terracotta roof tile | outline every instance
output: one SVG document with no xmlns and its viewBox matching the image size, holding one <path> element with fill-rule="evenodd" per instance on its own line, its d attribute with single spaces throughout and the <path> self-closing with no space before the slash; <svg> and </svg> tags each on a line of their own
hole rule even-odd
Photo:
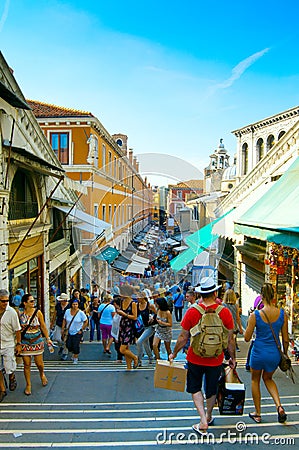
<svg viewBox="0 0 299 450">
<path fill-rule="evenodd" d="M 92 113 L 85 111 L 78 110 L 45 103 L 33 100 L 26 100 L 28 104 L 31 108 L 34 114 L 38 118 L 42 118 L 75 117 L 94 117 Z"/>
<path fill-rule="evenodd" d="M 203 180 L 190 180 L 186 181 L 180 182 L 175 185 L 170 185 L 168 186 L 175 189 L 176 188 L 195 189 L 203 189 Z"/>
</svg>

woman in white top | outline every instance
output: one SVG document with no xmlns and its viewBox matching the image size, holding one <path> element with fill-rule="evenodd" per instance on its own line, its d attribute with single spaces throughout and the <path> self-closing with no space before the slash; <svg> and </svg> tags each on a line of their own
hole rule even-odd
<svg viewBox="0 0 299 450">
<path fill-rule="evenodd" d="M 113 299 L 111 295 L 104 295 L 103 299 L 103 303 L 99 306 L 98 311 L 99 316 L 100 328 L 102 336 L 102 341 L 104 353 L 111 355 L 110 347 L 113 341 L 113 338 L 111 334 L 112 325 L 113 317 L 116 312 L 115 307 L 111 303 Z"/>
<path fill-rule="evenodd" d="M 66 310 L 63 321 L 62 326 L 62 336 L 64 337 L 67 331 L 66 347 L 69 351 L 73 353 L 73 363 L 76 364 L 78 363 L 78 356 L 80 352 L 80 343 L 84 330 L 88 324 L 88 320 L 86 315 L 83 311 L 79 309 L 79 304 L 80 300 L 78 298 L 74 298 L 71 302 L 71 308 Z"/>
</svg>

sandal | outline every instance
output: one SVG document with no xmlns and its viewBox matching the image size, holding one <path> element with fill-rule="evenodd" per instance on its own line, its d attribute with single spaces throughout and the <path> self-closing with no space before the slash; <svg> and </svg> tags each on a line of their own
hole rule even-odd
<svg viewBox="0 0 299 450">
<path fill-rule="evenodd" d="M 136 356 L 136 362 L 134 361 L 133 369 L 137 369 L 138 367 L 138 359 Z"/>
<path fill-rule="evenodd" d="M 7 394 L 6 391 L 0 391 L 0 402 L 2 402 L 2 401 Z"/>
<path fill-rule="evenodd" d="M 27 388 L 25 388 L 24 393 L 26 396 L 30 396 L 31 394 L 31 387 L 30 390 L 27 390 Z"/>
<path fill-rule="evenodd" d="M 10 391 L 14 391 L 17 387 L 17 381 L 14 373 L 9 375 L 9 389 Z"/>
<path fill-rule="evenodd" d="M 254 422 L 259 424 L 260 422 L 261 424 L 261 416 L 254 413 L 249 413 L 249 416 Z"/>
<path fill-rule="evenodd" d="M 192 429 L 196 432 L 202 436 L 206 436 L 207 434 L 207 429 L 204 429 L 200 428 L 200 424 L 194 424 L 196 425 L 192 425 Z"/>
<path fill-rule="evenodd" d="M 47 386 L 48 382 L 48 381 L 45 375 L 44 374 L 41 378 L 42 385 L 43 387 Z"/>
<path fill-rule="evenodd" d="M 284 410 L 284 409 L 280 404 L 280 407 L 279 405 L 277 409 L 278 417 L 278 422 L 281 423 L 285 423 L 287 419 L 287 415 Z"/>
</svg>

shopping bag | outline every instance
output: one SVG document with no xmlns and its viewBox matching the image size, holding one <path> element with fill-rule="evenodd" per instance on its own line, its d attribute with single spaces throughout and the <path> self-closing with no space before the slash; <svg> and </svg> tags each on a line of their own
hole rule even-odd
<svg viewBox="0 0 299 450">
<path fill-rule="evenodd" d="M 118 340 L 119 332 L 120 322 L 122 318 L 120 315 L 116 314 L 115 314 L 112 321 L 111 335 L 117 342 Z"/>
<path fill-rule="evenodd" d="M 186 377 L 187 372 L 184 363 L 175 362 L 171 362 L 164 360 L 157 360 L 156 365 L 154 376 L 154 387 L 159 388 L 177 391 L 183 392 L 185 391 Z"/>
<path fill-rule="evenodd" d="M 226 366 L 219 380 L 217 399 L 219 411 L 220 415 L 243 415 L 244 406 L 245 400 L 245 386 L 241 381 L 237 373 L 236 369 L 232 369 Z"/>
</svg>

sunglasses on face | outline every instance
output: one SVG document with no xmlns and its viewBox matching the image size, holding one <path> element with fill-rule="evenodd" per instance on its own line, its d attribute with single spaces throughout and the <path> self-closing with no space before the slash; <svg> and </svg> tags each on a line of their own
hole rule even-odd
<svg viewBox="0 0 299 450">
<path fill-rule="evenodd" d="M 1 303 L 5 303 L 9 302 L 8 298 L 7 300 L 0 300 Z"/>
</svg>

